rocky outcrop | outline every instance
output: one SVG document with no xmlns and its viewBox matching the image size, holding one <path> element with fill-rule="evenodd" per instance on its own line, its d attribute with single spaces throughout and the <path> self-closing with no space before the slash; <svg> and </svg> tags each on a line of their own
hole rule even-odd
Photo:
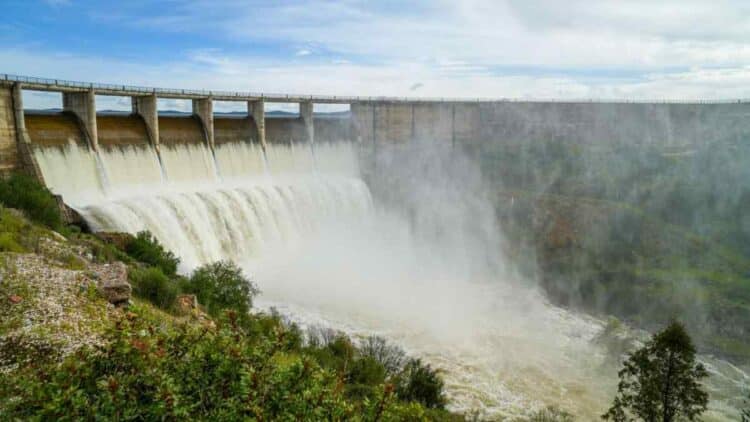
<svg viewBox="0 0 750 422">
<path fill-rule="evenodd" d="M 183 315 L 188 315 L 194 312 L 198 307 L 198 303 L 196 295 L 190 294 L 182 294 L 177 297 L 175 303 L 178 314 Z"/>
<path fill-rule="evenodd" d="M 83 232 L 90 232 L 90 228 L 83 217 L 77 211 L 66 204 L 63 200 L 62 196 L 58 195 L 54 195 L 56 201 L 62 217 L 63 221 L 67 224 L 74 225 L 80 227 Z"/>
<path fill-rule="evenodd" d="M 105 242 L 113 245 L 120 250 L 124 251 L 129 243 L 134 239 L 134 236 L 128 233 L 118 232 L 95 232 L 96 237 Z"/>
<path fill-rule="evenodd" d="M 103 296 L 111 303 L 118 306 L 127 305 L 131 296 L 132 288 L 128 281 L 127 270 L 127 266 L 121 262 L 115 262 L 113 263 L 100 265 L 95 267 L 94 272 L 98 289 Z"/>
</svg>

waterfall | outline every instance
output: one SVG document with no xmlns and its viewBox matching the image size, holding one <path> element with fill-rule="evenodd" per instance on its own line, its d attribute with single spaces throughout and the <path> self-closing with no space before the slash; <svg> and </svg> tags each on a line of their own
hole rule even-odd
<svg viewBox="0 0 750 422">
<path fill-rule="evenodd" d="M 100 153 L 101 159 L 109 186 L 138 186 L 161 183 L 163 180 L 162 170 L 159 164 L 158 158 L 153 148 L 135 145 L 110 148 L 101 148 Z"/>
<path fill-rule="evenodd" d="M 79 210 L 95 231 L 119 231 L 135 233 L 141 230 L 149 230 L 169 249 L 181 256 L 185 271 L 204 263 L 225 259 L 241 262 L 259 258 L 265 248 L 274 243 L 289 243 L 311 232 L 331 218 L 352 218 L 364 216 L 370 208 L 369 190 L 359 179 L 331 179 L 312 181 L 299 181 L 289 184 L 248 183 L 242 186 L 190 192 L 164 192 L 149 196 L 139 196 L 89 205 Z"/>
<path fill-rule="evenodd" d="M 160 150 L 165 173 L 170 181 L 177 182 L 210 182 L 218 180 L 217 170 L 210 150 L 203 144 L 178 144 L 176 145 L 163 145 Z"/>
<path fill-rule="evenodd" d="M 355 146 L 349 143 L 333 145 L 321 144 L 314 153 L 309 145 L 268 145 L 266 158 L 261 146 L 238 142 L 217 146 L 213 155 L 205 145 L 179 144 L 161 147 L 161 162 L 152 146 L 121 146 L 100 150 L 101 167 L 98 168 L 95 153 L 72 144 L 63 148 L 36 148 L 35 155 L 50 189 L 79 211 L 94 231 L 119 231 L 133 233 L 148 229 L 169 249 L 175 252 L 182 260 L 181 268 L 185 273 L 202 264 L 223 259 L 246 263 L 260 258 L 272 245 L 289 245 L 310 234 L 329 221 L 363 218 L 372 207 L 369 189 L 359 177 Z"/>
<path fill-rule="evenodd" d="M 240 143 L 230 143 L 220 144 L 215 147 L 215 157 L 221 172 L 222 177 L 229 178 L 256 177 L 264 176 L 267 170 L 264 155 L 261 146 L 256 144 Z"/>
<path fill-rule="evenodd" d="M 89 149 L 72 142 L 62 148 L 58 147 L 36 148 L 34 153 L 48 188 L 54 193 L 63 195 L 65 200 L 71 204 L 88 202 L 89 198 L 101 198 L 104 193 L 104 187 L 95 155 Z"/>
</svg>

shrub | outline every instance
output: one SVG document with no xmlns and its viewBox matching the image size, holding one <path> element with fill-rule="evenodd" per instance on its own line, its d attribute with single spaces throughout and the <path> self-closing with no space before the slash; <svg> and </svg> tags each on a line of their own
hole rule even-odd
<svg viewBox="0 0 750 422">
<path fill-rule="evenodd" d="M 173 326 L 143 320 L 141 312 L 136 305 L 127 314 L 123 314 L 106 335 L 106 340 L 99 350 L 85 348 L 65 359 L 62 364 L 37 368 L 30 367 L 12 377 L 0 377 L 0 415 L 7 420 L 331 420 L 347 420 L 356 417 L 338 389 L 336 378 L 307 358 L 280 354 L 274 349 L 275 338 L 252 338 L 246 335 L 232 322 L 218 321 L 216 328 L 188 324 Z"/>
<path fill-rule="evenodd" d="M 129 271 L 129 277 L 133 284 L 133 289 L 135 294 L 149 301 L 158 307 L 166 309 L 173 305 L 179 292 L 178 284 L 165 275 L 159 267 L 150 267 L 145 269 L 136 268 Z"/>
<path fill-rule="evenodd" d="M 46 230 L 38 227 L 30 222 L 24 216 L 22 211 L 10 208 L 0 207 L 0 251 L 9 252 L 25 252 L 34 251 L 39 253 L 40 239 L 47 235 Z"/>
<path fill-rule="evenodd" d="M 5 232 L 0 234 L 0 252 L 26 252 L 26 249 L 18 243 L 12 233 Z"/>
<path fill-rule="evenodd" d="M 386 375 L 391 376 L 397 374 L 403 367 L 405 359 L 405 352 L 398 346 L 388 344 L 384 338 L 377 336 L 370 336 L 363 341 L 360 347 L 360 353 L 364 356 L 371 357 L 382 365 L 386 371 Z"/>
<path fill-rule="evenodd" d="M 411 359 L 405 366 L 397 385 L 396 393 L 401 400 L 418 402 L 428 408 L 444 409 L 446 402 L 443 392 L 444 384 L 437 371 L 432 369 L 429 365 L 423 364 L 420 359 Z"/>
<path fill-rule="evenodd" d="M 171 251 L 166 250 L 150 232 L 146 231 L 140 231 L 125 247 L 126 253 L 138 261 L 160 268 L 165 275 L 170 276 L 176 274 L 177 266 L 180 261 Z"/>
<path fill-rule="evenodd" d="M 343 334 L 331 328 L 314 325 L 306 329 L 307 335 L 307 342 L 310 347 L 324 347 L 330 344 Z"/>
<path fill-rule="evenodd" d="M 185 286 L 185 291 L 196 295 L 199 303 L 205 307 L 210 315 L 219 316 L 224 309 L 231 309 L 244 316 L 248 313 L 252 305 L 252 298 L 260 292 L 251 281 L 245 277 L 241 269 L 230 261 L 220 261 L 211 264 L 207 264 L 195 270 Z"/>
<path fill-rule="evenodd" d="M 61 216 L 57 201 L 50 191 L 36 180 L 28 175 L 15 173 L 6 179 L 0 180 L 0 201 L 8 207 L 24 210 L 28 217 L 32 220 L 55 230 L 61 230 L 63 220 Z"/>
<path fill-rule="evenodd" d="M 529 419 L 530 422 L 571 422 L 574 420 L 572 415 L 569 413 L 559 409 L 553 406 L 549 406 L 545 408 L 537 411 L 533 413 Z"/>
<path fill-rule="evenodd" d="M 372 396 L 376 388 L 385 382 L 386 376 L 386 371 L 382 364 L 381 364 L 373 358 L 368 356 L 363 356 L 353 362 L 347 376 L 347 380 L 348 384 L 347 393 L 349 397 L 358 398 L 364 398 Z"/>
</svg>

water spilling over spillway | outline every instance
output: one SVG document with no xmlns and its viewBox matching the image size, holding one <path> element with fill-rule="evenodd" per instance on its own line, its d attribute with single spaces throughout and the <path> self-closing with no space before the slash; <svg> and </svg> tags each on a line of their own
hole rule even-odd
<svg viewBox="0 0 750 422">
<path fill-rule="evenodd" d="M 261 306 L 274 306 L 302 325 L 328 325 L 356 336 L 377 333 L 385 336 L 446 371 L 445 376 L 452 408 L 464 411 L 477 409 L 492 417 L 522 415 L 544 403 L 554 403 L 589 420 L 601 413 L 615 388 L 612 373 L 603 374 L 604 356 L 590 343 L 602 326 L 601 322 L 549 306 L 537 292 L 478 268 L 475 258 L 491 242 L 478 245 L 463 235 L 454 235 L 469 223 L 461 208 L 468 205 L 462 198 L 443 197 L 428 189 L 421 201 L 433 211 L 414 218 L 442 226 L 437 232 L 421 233 L 406 220 L 374 202 L 369 188 L 360 175 L 357 145 L 350 142 L 269 144 L 265 151 L 258 145 L 244 141 L 219 144 L 212 150 L 200 142 L 162 144 L 158 153 L 149 143 L 103 146 L 96 153 L 76 142 L 34 150 L 47 184 L 85 217 L 93 230 L 135 232 L 146 229 L 181 257 L 183 273 L 199 265 L 226 258 L 242 264 L 262 289 Z M 743 381 L 744 374 L 730 368 L 722 373 L 722 382 L 733 385 Z M 425 185 L 440 184 L 440 180 L 427 180 Z"/>
</svg>

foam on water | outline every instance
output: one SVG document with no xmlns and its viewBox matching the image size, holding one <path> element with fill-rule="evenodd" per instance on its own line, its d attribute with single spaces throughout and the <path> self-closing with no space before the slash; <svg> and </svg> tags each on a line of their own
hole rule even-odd
<svg viewBox="0 0 750 422">
<path fill-rule="evenodd" d="M 280 177 L 286 177 L 292 175 L 308 175 L 313 173 L 314 167 L 314 160 L 311 147 L 307 144 L 298 144 L 294 143 L 288 144 L 275 144 L 269 143 L 267 146 L 266 155 L 270 172 L 273 176 Z"/>
<path fill-rule="evenodd" d="M 204 144 L 179 144 L 170 146 L 164 145 L 160 146 L 160 153 L 164 170 L 168 180 L 172 182 L 213 181 L 218 181 L 218 177 L 215 163 L 211 152 Z"/>
<path fill-rule="evenodd" d="M 73 203 L 85 202 L 86 197 L 102 197 L 104 187 L 101 178 L 101 171 L 96 155 L 87 148 L 81 147 L 73 142 L 63 148 L 54 147 L 46 148 L 35 148 L 34 153 L 37 162 L 44 177 L 46 185 L 52 192 L 63 195 L 66 201 Z"/>
<path fill-rule="evenodd" d="M 222 177 L 227 178 L 260 177 L 266 175 L 266 166 L 262 147 L 256 144 L 242 143 L 237 143 L 233 142 L 219 145 L 215 149 L 215 155 L 219 171 Z"/>
<path fill-rule="evenodd" d="M 149 146 L 135 145 L 130 146 L 121 146 L 103 149 L 99 152 L 106 174 L 110 186 L 121 187 L 149 186 L 150 185 L 163 183 L 163 173 L 154 149 Z"/>
</svg>

